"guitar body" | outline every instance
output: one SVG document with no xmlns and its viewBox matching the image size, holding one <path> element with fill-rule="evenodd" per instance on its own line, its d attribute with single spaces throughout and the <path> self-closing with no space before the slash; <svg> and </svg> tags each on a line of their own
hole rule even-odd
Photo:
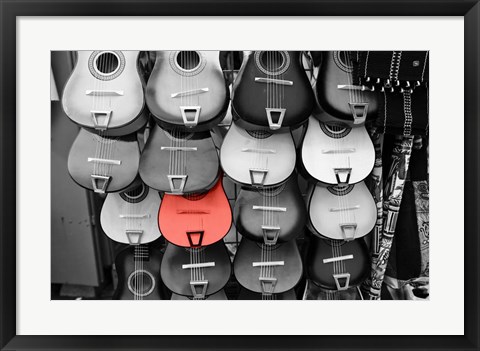
<svg viewBox="0 0 480 351">
<path fill-rule="evenodd" d="M 114 300 L 161 300 L 165 298 L 162 293 L 163 282 L 161 281 L 160 270 L 163 254 L 160 250 L 152 247 L 139 249 L 137 246 L 130 246 L 118 253 L 115 260 L 115 264 L 118 276 L 118 285 L 113 297 Z M 135 258 L 135 247 L 140 253 L 137 252 L 137 258 Z"/>
<path fill-rule="evenodd" d="M 163 192 L 174 194 L 179 194 L 205 191 L 213 187 L 219 176 L 219 163 L 218 154 L 209 132 L 185 133 L 173 130 L 166 131 L 156 124 L 151 132 L 141 156 L 139 171 L 140 177 L 150 187 Z"/>
<path fill-rule="evenodd" d="M 306 222 L 306 211 L 303 199 L 298 185 L 296 176 L 291 176 L 287 182 L 275 188 L 267 189 L 242 188 L 238 194 L 234 209 L 234 219 L 236 229 L 244 236 L 251 240 L 259 242 L 264 242 L 273 241 L 272 244 L 290 241 L 299 235 L 303 228 Z"/>
<path fill-rule="evenodd" d="M 337 184 L 342 183 L 355 184 L 363 180 L 369 175 L 373 168 L 375 160 L 375 153 L 373 144 L 364 126 L 352 128 L 327 125 L 310 116 L 307 129 L 301 148 L 301 160 L 303 167 L 309 175 L 317 181 L 328 184 Z"/>
<path fill-rule="evenodd" d="M 228 176 L 234 181 L 243 185 L 252 186 L 272 186 L 282 184 L 293 172 L 295 167 L 296 155 L 294 142 L 290 131 L 272 134 L 268 132 L 254 132 L 248 131 L 238 126 L 235 121 L 231 126 L 222 144 L 220 151 L 220 161 L 223 169 Z"/>
<path fill-rule="evenodd" d="M 228 300 L 224 290 L 223 289 L 207 297 L 206 296 L 206 300 Z M 189 297 L 180 295 L 173 293 L 171 299 L 172 300 L 193 300 L 193 297 Z"/>
<path fill-rule="evenodd" d="M 370 272 L 370 256 L 366 245 L 363 239 L 348 241 L 325 240 L 320 238 L 312 237 L 307 257 L 307 276 L 318 286 L 324 289 L 331 290 L 346 290 L 350 287 L 358 286 L 367 278 Z"/>
<path fill-rule="evenodd" d="M 161 234 L 159 230 L 157 217 L 161 201 L 160 196 L 158 192 L 148 187 L 142 183 L 138 188 L 128 192 L 118 193 L 109 193 L 106 198 L 101 211 L 100 219 L 102 228 L 105 234 L 111 239 L 117 242 L 125 244 L 145 244 L 153 241 L 159 238 Z"/>
<path fill-rule="evenodd" d="M 218 51 L 157 51 L 155 65 L 147 84 L 146 99 L 148 107 L 158 123 L 164 126 L 170 126 L 183 127 L 191 131 L 206 131 L 223 119 L 229 102 L 229 93 L 220 64 Z"/>
<path fill-rule="evenodd" d="M 301 51 L 255 51 L 245 57 L 233 86 L 232 113 L 239 123 L 247 123 L 243 127 L 250 129 L 266 128 L 272 130 L 277 130 L 284 127 L 295 127 L 304 123 L 312 112 L 314 98 L 311 86 L 301 62 Z"/>
<path fill-rule="evenodd" d="M 367 119 L 373 119 L 377 116 L 378 108 L 378 94 L 374 91 L 370 91 L 366 87 L 364 91 L 352 77 L 353 67 L 352 62 L 345 53 L 345 51 L 324 51 L 322 54 L 322 61 L 314 89 L 316 100 L 316 106 L 313 113 L 315 117 L 324 122 L 338 122 L 347 125 L 351 127 L 364 124 Z M 355 86 L 349 88 L 346 86 Z"/>
<path fill-rule="evenodd" d="M 234 274 L 239 283 L 245 288 L 254 292 L 266 294 L 276 294 L 283 293 L 294 288 L 301 279 L 303 271 L 302 261 L 295 239 L 281 244 L 270 246 L 262 244 L 243 238 L 240 244 L 234 260 Z M 265 266 L 260 266 L 264 263 L 281 262 L 283 265 Z M 262 249 L 262 245 L 265 248 L 269 247 L 269 249 Z"/>
<path fill-rule="evenodd" d="M 229 232 L 232 222 L 232 217 L 230 205 L 223 188 L 221 176 L 215 185 L 207 193 L 181 196 L 165 194 L 161 203 L 158 217 L 159 227 L 166 240 L 175 245 L 185 247 L 197 247 L 210 245 L 222 239 Z"/>
<path fill-rule="evenodd" d="M 68 170 L 70 175 L 75 182 L 81 186 L 99 193 L 103 193 L 125 191 L 138 184 L 138 172 L 140 152 L 136 134 L 131 134 L 126 136 L 120 137 L 105 138 L 81 128 L 77 137 L 71 147 L 68 158 Z"/>
<path fill-rule="evenodd" d="M 204 297 L 212 295 L 220 291 L 225 286 L 229 279 L 231 274 L 231 262 L 227 250 L 222 240 L 214 244 L 196 249 L 190 249 L 176 246 L 172 244 L 168 244 L 162 263 L 161 272 L 161 276 L 163 281 L 169 290 L 176 294 L 188 297 L 195 297 L 193 291 L 191 282 L 208 282 L 205 285 Z M 194 263 L 205 263 L 212 265 L 204 268 L 190 268 L 183 266 Z M 195 256 L 192 252 L 192 250 L 200 251 Z"/>
<path fill-rule="evenodd" d="M 78 58 L 74 69 L 65 86 L 62 98 L 62 104 L 65 112 L 72 121 L 82 127 L 92 132 L 102 133 L 102 135 L 115 136 L 126 135 L 136 131 L 145 125 L 148 119 L 148 114 L 144 112 L 144 83 L 138 68 L 139 51 L 78 51 Z"/>
<path fill-rule="evenodd" d="M 307 206 L 310 225 L 309 227 L 314 229 L 313 233 L 318 234 L 324 237 L 336 240 L 351 240 L 363 237 L 369 233 L 373 228 L 375 224 L 377 215 L 375 203 L 371 194 L 363 181 L 354 185 L 349 185 L 341 187 L 331 186 L 324 186 L 317 184 L 310 187 L 307 197 Z"/>
</svg>

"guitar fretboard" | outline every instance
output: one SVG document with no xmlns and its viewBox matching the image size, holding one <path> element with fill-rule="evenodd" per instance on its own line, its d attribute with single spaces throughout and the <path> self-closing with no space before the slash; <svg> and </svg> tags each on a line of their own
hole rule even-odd
<svg viewBox="0 0 480 351">
<path fill-rule="evenodd" d="M 149 259 L 149 253 L 148 246 L 146 245 L 136 245 L 134 251 L 134 260 L 137 261 L 148 261 Z"/>
</svg>

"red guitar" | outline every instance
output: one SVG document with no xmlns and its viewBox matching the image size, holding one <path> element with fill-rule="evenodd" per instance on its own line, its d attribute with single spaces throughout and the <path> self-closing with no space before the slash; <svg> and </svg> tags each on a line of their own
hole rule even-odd
<svg viewBox="0 0 480 351">
<path fill-rule="evenodd" d="M 220 177 L 214 187 L 208 191 L 203 193 L 194 193 L 186 195 L 177 195 L 165 194 L 162 201 L 159 211 L 158 219 L 160 229 L 166 240 L 175 245 L 186 247 L 197 247 L 210 245 L 222 239 L 229 232 L 232 222 L 232 215 L 230 206 L 222 185 L 222 177 Z"/>
</svg>

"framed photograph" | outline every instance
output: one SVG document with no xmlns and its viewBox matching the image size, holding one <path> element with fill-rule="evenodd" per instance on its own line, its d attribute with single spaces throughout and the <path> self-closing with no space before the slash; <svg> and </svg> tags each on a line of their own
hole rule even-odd
<svg viewBox="0 0 480 351">
<path fill-rule="evenodd" d="M 226 0 L 209 2 L 113 2 L 61 1 L 2 2 L 1 109 L 1 221 L 0 350 L 211 349 L 215 350 L 272 349 L 478 349 L 478 201 L 478 121 L 480 4 L 476 1 L 384 1 L 379 3 L 336 1 L 238 3 Z"/>
</svg>

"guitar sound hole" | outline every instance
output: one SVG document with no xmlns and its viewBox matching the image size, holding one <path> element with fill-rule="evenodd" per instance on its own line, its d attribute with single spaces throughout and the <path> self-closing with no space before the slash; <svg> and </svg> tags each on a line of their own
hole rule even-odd
<svg viewBox="0 0 480 351">
<path fill-rule="evenodd" d="M 322 130 L 325 134 L 331 138 L 337 139 L 338 138 L 342 138 L 346 136 L 350 133 L 351 129 L 340 125 L 334 124 L 326 124 L 319 121 L 320 126 Z"/>
<path fill-rule="evenodd" d="M 340 247 L 342 246 L 347 242 L 343 240 L 338 240 L 330 239 L 325 241 L 326 243 L 333 247 Z"/>
<path fill-rule="evenodd" d="M 353 190 L 354 186 L 354 185 L 349 184 L 351 185 L 340 186 L 336 185 L 328 186 L 327 189 L 331 194 L 338 196 L 343 196 L 348 194 Z"/>
<path fill-rule="evenodd" d="M 334 61 L 338 68 L 345 72 L 350 73 L 353 71 L 353 63 L 352 63 L 356 56 L 357 52 L 353 51 L 335 51 L 334 54 Z"/>
<path fill-rule="evenodd" d="M 114 53 L 110 52 L 104 52 L 97 56 L 96 60 L 95 61 L 96 70 L 100 73 L 106 75 L 112 74 L 113 73 L 118 69 L 119 65 L 119 59 Z"/>
<path fill-rule="evenodd" d="M 286 183 L 285 183 L 278 186 L 267 188 L 261 188 L 257 190 L 260 194 L 267 197 L 271 197 L 278 196 L 284 189 L 286 185 Z"/>
<path fill-rule="evenodd" d="M 145 270 L 137 270 L 139 271 L 132 272 L 128 280 L 128 288 L 134 295 L 143 297 L 148 295 L 152 293 L 155 287 L 155 281 L 152 274 Z"/>
<path fill-rule="evenodd" d="M 255 242 L 256 245 L 261 249 L 266 251 L 270 251 L 270 252 L 275 250 L 279 248 L 280 246 L 280 244 L 269 245 L 265 245 L 264 243 L 259 242 Z"/>
<path fill-rule="evenodd" d="M 202 247 L 194 248 L 190 248 L 186 247 L 184 248 L 185 250 L 186 251 L 190 253 L 197 254 L 202 252 L 207 248 L 204 246 Z"/>
<path fill-rule="evenodd" d="M 192 193 L 183 195 L 184 198 L 190 201 L 197 201 L 202 199 L 206 196 L 208 192 L 204 192 L 202 193 Z"/>
<path fill-rule="evenodd" d="M 345 131 L 346 128 L 334 125 L 327 125 L 327 130 L 328 128 L 330 132 L 334 134 L 339 134 Z"/>
<path fill-rule="evenodd" d="M 184 70 L 189 71 L 196 69 L 199 66 L 200 62 L 200 57 L 198 53 L 194 51 L 180 51 L 177 55 L 176 61 L 179 67 Z"/>
<path fill-rule="evenodd" d="M 258 139 L 265 139 L 271 136 L 272 134 L 267 131 L 257 130 L 256 131 L 250 130 L 245 131 L 252 137 Z"/>
<path fill-rule="evenodd" d="M 350 68 L 353 68 L 352 63 L 353 56 L 353 52 L 349 51 L 340 51 L 340 55 L 339 53 L 340 59 L 344 65 Z"/>
<path fill-rule="evenodd" d="M 141 185 L 134 189 L 130 191 L 122 193 L 120 193 L 120 197 L 125 201 L 131 203 L 136 203 L 140 202 L 144 200 L 148 194 L 148 187 L 147 187 L 142 183 Z"/>
<path fill-rule="evenodd" d="M 278 70 L 283 66 L 284 62 L 284 58 L 281 52 L 277 51 L 265 51 L 263 52 L 262 52 L 260 60 L 263 67 L 268 71 L 273 71 L 273 72 Z"/>
<path fill-rule="evenodd" d="M 164 130 L 164 132 L 170 140 L 187 140 L 191 139 L 194 134 L 177 129 L 173 129 L 168 131 L 166 130 Z"/>
</svg>

